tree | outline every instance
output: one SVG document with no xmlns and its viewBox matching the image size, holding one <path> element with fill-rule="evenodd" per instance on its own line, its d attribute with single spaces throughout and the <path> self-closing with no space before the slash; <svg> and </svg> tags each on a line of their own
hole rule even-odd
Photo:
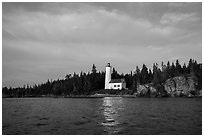
<svg viewBox="0 0 204 137">
<path fill-rule="evenodd" d="M 188 74 L 192 73 L 193 69 L 193 60 L 191 59 L 190 58 L 187 69 L 188 73 Z"/>
<path fill-rule="evenodd" d="M 170 68 L 170 77 L 172 77 L 176 76 L 177 73 L 176 68 L 173 62 Z"/>
<path fill-rule="evenodd" d="M 176 69 L 175 67 L 176 71 L 176 76 L 180 75 L 181 73 L 182 75 L 182 68 L 180 64 L 179 63 L 178 58 L 176 61 Z"/>
<path fill-rule="evenodd" d="M 188 74 L 188 70 L 185 63 L 184 62 L 182 73 L 183 71 L 183 75 L 186 76 Z"/>
<path fill-rule="evenodd" d="M 129 88 L 131 88 L 132 84 L 131 78 L 131 74 L 125 74 L 124 78 L 125 78 L 126 83 L 126 87 Z"/>
<path fill-rule="evenodd" d="M 96 73 L 97 72 L 95 64 L 93 64 L 92 69 L 92 73 Z"/>
<path fill-rule="evenodd" d="M 141 77 L 140 74 L 140 70 L 138 66 L 136 66 L 135 77 L 136 77 L 135 81 L 136 80 L 137 85 L 141 83 L 141 79 L 140 81 Z"/>
<path fill-rule="evenodd" d="M 149 80 L 148 78 L 148 83 L 151 83 L 153 78 L 153 74 L 150 68 L 149 70 L 148 76 Z"/>
<path fill-rule="evenodd" d="M 148 83 L 148 78 L 149 80 L 148 73 L 148 69 L 144 63 L 141 71 L 141 84 L 145 84 Z"/>
<path fill-rule="evenodd" d="M 71 74 L 67 74 L 65 77 L 65 78 L 67 81 L 70 77 L 71 79 Z"/>
<path fill-rule="evenodd" d="M 170 71 L 171 65 L 170 67 L 170 62 L 168 60 L 166 68 L 166 79 L 170 78 L 171 77 L 171 73 L 170 75 L 171 72 Z"/>
<path fill-rule="evenodd" d="M 114 67 L 111 75 L 112 80 L 113 79 L 118 79 L 119 77 L 119 76 L 116 70 L 115 69 Z"/>
<path fill-rule="evenodd" d="M 170 70 L 168 70 L 170 67 L 170 63 L 168 61 L 167 66 L 165 65 L 164 65 L 163 61 L 161 64 L 162 68 L 161 73 L 161 83 L 163 83 L 168 79 L 169 75 L 168 71 Z M 169 66 L 168 66 L 168 65 L 169 65 Z"/>
<path fill-rule="evenodd" d="M 161 71 L 158 67 L 158 66 L 157 62 L 156 64 L 153 64 L 153 78 L 152 83 L 155 85 L 160 85 L 161 83 Z"/>
</svg>

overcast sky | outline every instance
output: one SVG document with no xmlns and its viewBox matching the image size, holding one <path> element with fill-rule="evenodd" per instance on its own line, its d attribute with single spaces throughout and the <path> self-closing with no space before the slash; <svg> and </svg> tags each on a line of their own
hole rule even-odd
<svg viewBox="0 0 204 137">
<path fill-rule="evenodd" d="M 157 62 L 158 64 L 169 61 L 172 62 L 178 59 L 181 63 L 188 62 L 190 58 L 196 59 L 198 62 L 202 62 L 202 7 L 201 3 L 3 3 L 2 9 L 2 33 L 3 37 L 2 52 L 2 72 L 3 86 L 22 86 L 26 84 L 32 84 L 45 82 L 49 79 L 59 79 L 64 78 L 66 74 L 83 71 L 87 72 L 91 70 L 92 64 L 96 64 L 97 70 L 104 71 L 108 61 L 120 73 L 128 73 L 135 70 L 137 65 L 141 68 L 143 63 L 152 69 L 152 64 Z"/>
</svg>

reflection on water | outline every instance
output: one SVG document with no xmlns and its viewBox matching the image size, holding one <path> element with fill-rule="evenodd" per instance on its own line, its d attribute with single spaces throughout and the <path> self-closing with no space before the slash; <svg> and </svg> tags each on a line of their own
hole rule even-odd
<svg viewBox="0 0 204 137">
<path fill-rule="evenodd" d="M 124 109 L 123 98 L 119 97 L 118 98 L 114 97 L 115 98 L 111 97 L 106 97 L 104 98 L 103 99 L 103 104 L 102 108 L 104 117 L 105 117 L 105 121 L 101 123 L 103 124 L 102 125 L 106 128 L 106 131 L 110 134 L 114 134 L 118 133 L 121 129 L 119 126 L 120 122 L 120 114 L 122 113 Z"/>
</svg>

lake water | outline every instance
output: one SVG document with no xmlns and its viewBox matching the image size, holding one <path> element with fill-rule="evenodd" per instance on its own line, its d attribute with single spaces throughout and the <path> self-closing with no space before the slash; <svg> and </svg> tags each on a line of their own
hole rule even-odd
<svg viewBox="0 0 204 137">
<path fill-rule="evenodd" d="M 191 134 L 202 134 L 202 98 L 131 98 L 109 97 L 104 98 L 20 98 L 2 99 L 2 134 L 29 134 L 34 135 L 38 134 L 55 135 L 71 134 L 72 135 L 85 135 L 89 134 L 93 135 L 110 134 L 120 134 L 124 135 L 139 134 L 143 135 L 146 134 L 162 134 L 167 135 L 184 134 L 182 135 Z"/>
</svg>

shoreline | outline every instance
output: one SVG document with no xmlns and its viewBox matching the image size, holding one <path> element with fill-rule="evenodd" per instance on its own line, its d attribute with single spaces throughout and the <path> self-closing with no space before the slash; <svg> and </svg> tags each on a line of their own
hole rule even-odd
<svg viewBox="0 0 204 137">
<path fill-rule="evenodd" d="M 77 96 L 32 96 L 18 97 L 1 97 L 4 98 L 97 98 L 112 97 L 116 97 L 131 98 L 139 98 L 133 95 L 79 95 Z"/>
<path fill-rule="evenodd" d="M 95 95 L 82 95 L 66 96 L 45 96 L 47 95 L 43 96 L 32 96 L 16 97 L 3 97 L 2 95 L 2 99 L 5 98 L 101 98 L 110 97 L 114 97 L 129 98 L 202 98 L 202 96 L 191 96 L 187 97 L 189 96 L 179 97 L 170 97 L 172 96 L 166 97 L 141 97 L 134 95 L 121 95 L 105 94 L 97 94 Z"/>
</svg>

